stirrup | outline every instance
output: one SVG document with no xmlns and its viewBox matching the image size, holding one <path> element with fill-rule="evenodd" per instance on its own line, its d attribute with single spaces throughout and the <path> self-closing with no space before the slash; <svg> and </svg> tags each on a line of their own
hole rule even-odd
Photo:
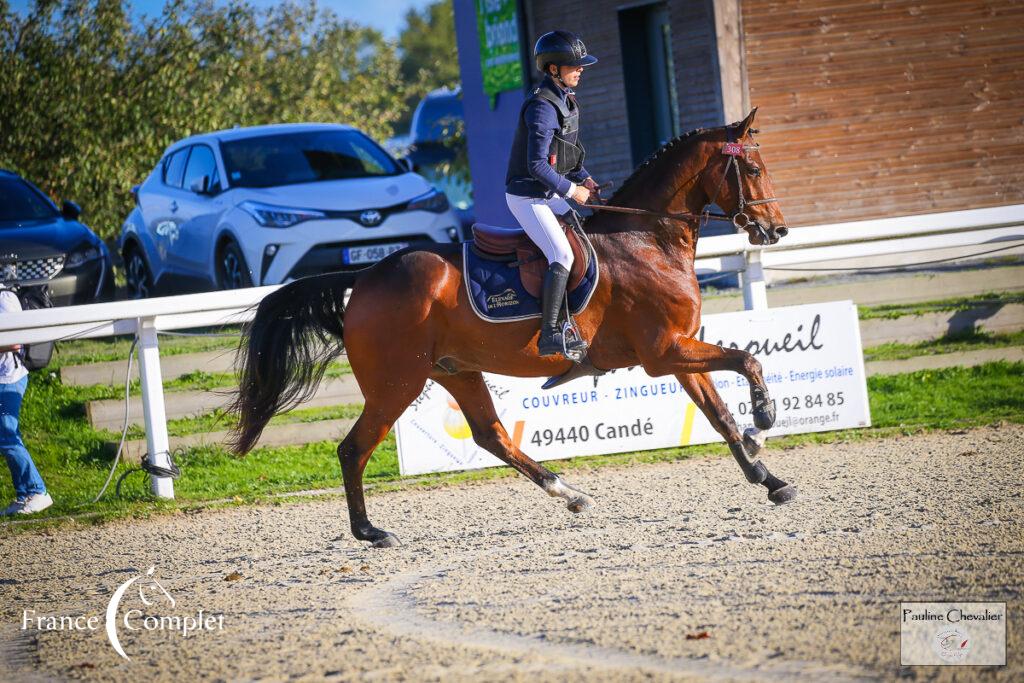
<svg viewBox="0 0 1024 683">
<path fill-rule="evenodd" d="M 562 339 L 563 353 L 566 358 L 578 364 L 585 358 L 588 348 L 587 342 L 583 340 L 578 330 L 570 319 L 562 322 Z"/>
</svg>

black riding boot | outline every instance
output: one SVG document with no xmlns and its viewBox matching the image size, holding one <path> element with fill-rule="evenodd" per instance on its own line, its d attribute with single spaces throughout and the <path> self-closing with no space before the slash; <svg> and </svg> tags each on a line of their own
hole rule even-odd
<svg viewBox="0 0 1024 683">
<path fill-rule="evenodd" d="M 559 316 L 565 293 L 570 272 L 558 262 L 549 265 L 543 284 L 542 299 L 541 333 L 538 345 L 540 356 L 559 355 L 564 354 L 563 336 L 558 324 Z"/>
</svg>

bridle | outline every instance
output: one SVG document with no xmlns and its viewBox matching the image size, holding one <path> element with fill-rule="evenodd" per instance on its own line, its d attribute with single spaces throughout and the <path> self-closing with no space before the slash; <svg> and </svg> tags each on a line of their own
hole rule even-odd
<svg viewBox="0 0 1024 683">
<path fill-rule="evenodd" d="M 752 200 L 747 200 L 744 191 L 740 167 L 739 156 L 746 156 L 747 152 L 760 149 L 757 143 L 745 144 L 738 142 L 730 132 L 730 139 L 723 145 L 722 154 L 730 157 L 719 180 L 714 194 L 700 214 L 695 214 L 687 212 L 673 213 L 660 212 L 630 207 L 609 206 L 604 204 L 585 204 L 590 209 L 637 215 L 643 215 L 682 221 L 700 220 L 700 228 L 710 220 L 729 221 L 739 230 L 744 230 L 752 225 L 760 235 L 765 245 L 771 242 L 767 229 L 756 220 L 751 218 L 745 211 L 747 207 L 779 202 L 775 197 Z M 710 206 L 715 204 L 729 176 L 730 168 L 735 171 L 738 203 L 735 210 L 729 214 L 710 214 Z"/>
<path fill-rule="evenodd" d="M 755 219 L 751 218 L 745 211 L 747 207 L 779 202 L 777 198 L 773 197 L 754 200 L 748 200 L 745 196 L 740 167 L 739 156 L 746 157 L 748 151 L 760 149 L 757 143 L 745 144 L 731 139 L 723 145 L 722 154 L 729 157 L 715 191 L 707 206 L 703 215 L 707 215 L 709 205 L 715 204 L 728 178 L 730 169 L 735 171 L 737 190 L 737 204 L 735 210 L 726 217 L 731 221 L 738 231 L 747 229 L 751 225 L 760 235 L 764 244 L 770 244 L 771 240 L 766 228 Z M 753 175 L 760 176 L 760 169 Z"/>
</svg>

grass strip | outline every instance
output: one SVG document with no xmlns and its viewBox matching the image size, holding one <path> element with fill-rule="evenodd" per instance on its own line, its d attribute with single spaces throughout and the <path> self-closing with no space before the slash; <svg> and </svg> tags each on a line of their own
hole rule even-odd
<svg viewBox="0 0 1024 683">
<path fill-rule="evenodd" d="M 207 502 L 226 499 L 237 503 L 270 500 L 275 496 L 312 489 L 331 489 L 341 485 L 335 442 L 323 442 L 298 446 L 257 449 L 244 458 L 237 458 L 218 445 L 193 449 L 179 459 L 183 475 L 176 483 L 177 501 L 154 501 L 149 497 L 147 477 L 140 473 L 129 475 L 119 499 L 110 491 L 99 504 L 90 504 L 106 477 L 111 460 L 103 445 L 110 433 L 91 429 L 85 417 L 84 400 L 99 388 L 64 387 L 55 377 L 34 373 L 22 411 L 22 433 L 56 503 L 43 518 L 92 512 L 97 520 L 140 516 L 192 509 Z M 861 440 L 936 429 L 960 429 L 1003 421 L 1024 423 L 1024 363 L 997 362 L 970 368 L 958 367 L 868 378 L 873 428 L 780 437 L 770 441 L 770 448 L 789 448 L 806 444 Z M 399 477 L 394 436 L 388 435 L 371 460 L 364 479 L 382 489 L 409 486 L 429 486 L 513 476 L 507 467 L 416 478 L 412 483 Z M 728 451 L 722 443 L 546 462 L 554 470 L 677 461 L 698 456 L 725 455 Z M 0 500 L 14 498 L 9 478 L 0 479 Z M 25 526 L 6 526 L 6 530 L 21 529 Z M 118 475 L 129 469 L 122 463 Z"/>
<path fill-rule="evenodd" d="M 228 430 L 233 428 L 237 422 L 234 416 L 227 413 L 221 408 L 201 416 L 169 420 L 167 424 L 169 436 L 182 436 Z M 352 418 L 358 417 L 362 411 L 362 404 L 346 404 L 333 406 L 299 409 L 275 416 L 270 421 L 270 425 L 309 423 L 326 420 Z M 144 426 L 132 425 L 128 430 L 127 439 L 145 439 Z"/>
</svg>

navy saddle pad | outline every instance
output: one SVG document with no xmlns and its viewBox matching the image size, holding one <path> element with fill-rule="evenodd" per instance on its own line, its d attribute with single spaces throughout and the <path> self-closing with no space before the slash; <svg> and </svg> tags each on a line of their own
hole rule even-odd
<svg viewBox="0 0 1024 683">
<path fill-rule="evenodd" d="M 541 301 L 528 293 L 522 284 L 518 267 L 512 266 L 510 261 L 491 260 L 479 255 L 471 248 L 472 242 L 466 242 L 463 246 L 464 278 L 467 284 L 470 300 L 475 313 L 484 320 L 492 322 L 511 322 L 541 317 Z M 580 313 L 587 305 L 597 285 L 599 272 L 596 255 L 590 242 L 584 237 L 583 243 L 590 254 L 590 261 L 586 272 L 579 285 L 568 294 L 569 307 L 573 315 Z"/>
</svg>

